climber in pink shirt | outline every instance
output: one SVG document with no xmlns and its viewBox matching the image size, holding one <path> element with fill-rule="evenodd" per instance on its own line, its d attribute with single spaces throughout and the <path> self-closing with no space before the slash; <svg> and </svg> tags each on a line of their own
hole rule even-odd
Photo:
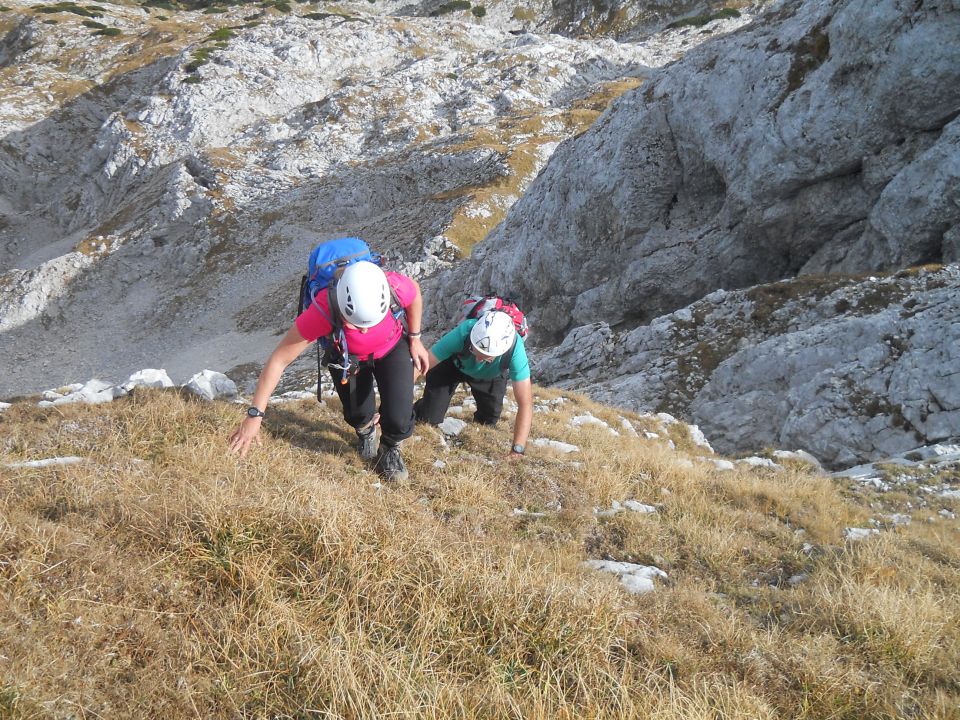
<svg viewBox="0 0 960 720">
<path fill-rule="evenodd" d="M 395 272 L 385 272 L 374 263 L 361 261 L 345 267 L 336 281 L 335 292 L 318 294 L 313 301 L 297 318 L 270 357 L 259 377 L 252 404 L 242 424 L 230 436 L 231 450 L 244 456 L 258 435 L 268 401 L 284 370 L 315 340 L 333 334 L 333 340 L 324 359 L 342 403 L 344 419 L 356 430 L 360 457 L 374 461 L 377 471 L 387 480 L 405 480 L 408 474 L 399 450 L 399 443 L 414 431 L 413 390 L 414 369 L 425 373 L 430 359 L 420 337 L 423 303 L 419 286 L 413 279 Z M 380 408 L 377 414 L 374 381 L 380 394 Z M 378 448 L 376 434 L 378 419 L 382 437 Z M 400 319 L 400 307 L 406 316 L 407 328 Z M 338 307 L 331 310 L 330 297 Z"/>
</svg>

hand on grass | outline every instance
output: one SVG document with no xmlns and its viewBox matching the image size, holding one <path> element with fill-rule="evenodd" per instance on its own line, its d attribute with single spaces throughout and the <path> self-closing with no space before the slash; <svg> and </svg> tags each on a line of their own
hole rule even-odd
<svg viewBox="0 0 960 720">
<path fill-rule="evenodd" d="M 262 445 L 262 440 L 259 435 L 261 422 L 260 418 L 247 418 L 234 431 L 231 435 L 229 440 L 231 453 L 239 453 L 241 458 L 245 457 L 251 446 L 254 442 L 258 445 Z"/>
</svg>

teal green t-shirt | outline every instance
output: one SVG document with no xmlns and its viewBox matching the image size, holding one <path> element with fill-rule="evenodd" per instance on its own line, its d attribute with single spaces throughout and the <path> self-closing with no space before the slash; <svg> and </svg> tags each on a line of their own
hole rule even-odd
<svg viewBox="0 0 960 720">
<path fill-rule="evenodd" d="M 468 318 L 442 337 L 432 346 L 431 351 L 440 362 L 463 352 L 471 331 L 477 320 Z M 467 375 L 478 380 L 486 380 L 498 377 L 501 372 L 499 358 L 489 363 L 479 362 L 470 352 L 459 356 L 459 368 Z M 530 379 L 530 370 L 523 339 L 518 335 L 509 368 L 509 378 L 514 382 Z"/>
</svg>

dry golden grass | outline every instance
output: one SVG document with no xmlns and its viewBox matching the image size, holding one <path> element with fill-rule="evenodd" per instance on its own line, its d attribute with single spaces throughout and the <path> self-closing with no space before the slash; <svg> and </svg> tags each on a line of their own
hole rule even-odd
<svg viewBox="0 0 960 720">
<path fill-rule="evenodd" d="M 623 415 L 642 428 L 644 420 L 576 397 L 535 416 L 535 435 L 575 443 L 581 451 L 568 455 L 534 447 L 521 463 L 505 463 L 509 431 L 471 425 L 444 451 L 435 428 L 422 428 L 404 445 L 411 481 L 381 489 L 353 452 L 353 437 L 334 404 L 298 403 L 272 406 L 264 444 L 244 460 L 225 454 L 226 436 L 241 414 L 238 405 L 202 403 L 172 391 L 142 391 L 110 405 L 45 408 L 17 402 L 0 420 L 0 717 L 329 718 L 957 718 L 960 683 L 960 560 L 957 521 L 914 524 L 859 543 L 843 543 L 843 527 L 863 523 L 873 512 L 856 493 L 800 469 L 715 471 L 676 428 L 673 439 L 693 457 L 692 466 L 662 444 L 591 426 L 570 428 L 570 417 L 588 411 L 617 428 Z M 630 596 L 612 576 L 584 568 L 587 557 L 656 564 L 670 575 L 651 595 Z M 658 506 L 657 514 L 624 513 L 599 520 L 592 509 L 630 498 Z M 69 455 L 86 458 L 81 464 L 31 469 L 5 468 L 11 462 Z M 537 388 L 538 403 L 560 395 Z M 786 579 L 802 573 L 809 578 L 793 587 Z M 513 507 L 544 513 L 515 517 Z"/>
</svg>

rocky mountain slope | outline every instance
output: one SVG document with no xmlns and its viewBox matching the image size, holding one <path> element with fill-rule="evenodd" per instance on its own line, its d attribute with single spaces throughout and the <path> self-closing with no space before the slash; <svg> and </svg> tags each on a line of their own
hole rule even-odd
<svg viewBox="0 0 960 720">
<path fill-rule="evenodd" d="M 561 141 L 586 129 L 613 97 L 640 84 L 651 68 L 672 61 L 683 49 L 747 21 L 747 15 L 632 43 L 510 32 L 505 18 L 389 15 L 390 6 L 345 5 L 331 12 L 299 4 L 293 13 L 244 5 L 213 14 L 120 6 L 43 6 L 13 1 L 0 12 L 0 120 L 0 268 L 0 361 L 8 371 L 0 379 L 0 395 L 29 392 L 95 375 L 123 375 L 147 364 L 161 363 L 178 381 L 200 364 L 225 369 L 259 363 L 294 316 L 293 297 L 309 250 L 320 238 L 359 233 L 403 269 L 420 277 L 468 252 L 504 215 Z"/>
<path fill-rule="evenodd" d="M 841 1 L 784 2 L 742 31 L 699 48 L 652 76 L 644 87 L 622 96 L 586 134 L 561 146 L 526 194 L 472 258 L 437 280 L 449 316 L 461 291 L 476 283 L 514 294 L 530 310 L 540 344 L 560 347 L 547 353 L 540 369 L 545 378 L 587 388 L 595 382 L 597 395 L 642 409 L 668 408 L 707 423 L 727 451 L 790 440 L 840 463 L 902 449 L 905 442 L 960 435 L 955 393 L 945 392 L 960 372 L 951 302 L 957 287 L 955 270 L 945 272 L 934 290 L 921 282 L 877 309 L 818 301 L 834 291 L 795 283 L 796 301 L 782 306 L 783 322 L 775 328 L 757 322 L 749 293 L 713 307 L 711 300 L 689 307 L 682 316 L 716 319 L 703 348 L 672 345 L 678 315 L 654 320 L 720 290 L 732 290 L 797 276 L 830 273 L 843 277 L 960 259 L 960 12 L 954 4 Z M 908 390 L 888 385 L 891 362 L 851 360 L 883 348 L 883 336 L 900 337 L 907 326 L 914 335 L 897 353 L 926 379 Z M 929 327 L 921 316 L 905 321 L 897 318 L 897 303 L 909 297 L 919 306 L 940 307 L 945 313 Z M 849 280 L 849 292 L 863 296 L 877 292 L 876 281 Z M 686 369 L 660 374 L 681 356 Z M 817 309 L 816 321 L 802 319 L 809 304 Z M 598 343 L 592 329 L 598 321 L 605 328 Z M 739 312 L 743 316 L 733 329 L 726 319 Z M 871 327 L 868 332 L 843 332 L 854 326 Z M 752 293 L 777 295 L 778 286 Z M 788 333 L 809 332 L 803 341 Z"/>
<path fill-rule="evenodd" d="M 617 331 L 604 322 L 577 328 L 557 347 L 545 353 L 538 366 L 540 381 L 573 388 L 588 387 L 592 396 L 618 405 L 677 413 L 699 424 L 718 450 L 731 453 L 764 446 L 804 448 L 830 466 L 843 466 L 908 450 L 920 444 L 957 438 L 960 418 L 960 264 L 944 268 L 902 272 L 886 277 L 854 278 L 810 276 L 740 291 L 715 291 L 699 301 L 632 330 Z"/>
<path fill-rule="evenodd" d="M 360 4 L 328 9 L 237 6 L 218 13 L 179 12 L 114 5 L 75 9 L 17 3 L 1 13 L 0 79 L 9 90 L 0 101 L 0 267 L 0 362 L 14 370 L 0 378 L 0 395 L 30 392 L 95 375 L 123 376 L 147 364 L 162 364 L 179 383 L 198 366 L 215 367 L 247 382 L 292 317 L 294 290 L 308 250 L 319 239 L 347 233 L 363 235 L 395 265 L 426 282 L 430 328 L 437 332 L 455 316 L 462 293 L 488 289 L 514 295 L 531 316 L 537 376 L 643 411 L 667 410 L 705 425 L 727 453 L 780 443 L 811 449 L 836 466 L 960 436 L 953 379 L 960 370 L 952 312 L 956 269 L 887 276 L 900 268 L 960 261 L 960 12 L 952 2 L 784 0 L 757 17 L 710 5 L 523 6 L 498 2 L 475 12 L 433 4 Z M 701 12 L 703 17 L 650 37 L 643 31 L 669 24 L 673 13 Z"/>
</svg>

